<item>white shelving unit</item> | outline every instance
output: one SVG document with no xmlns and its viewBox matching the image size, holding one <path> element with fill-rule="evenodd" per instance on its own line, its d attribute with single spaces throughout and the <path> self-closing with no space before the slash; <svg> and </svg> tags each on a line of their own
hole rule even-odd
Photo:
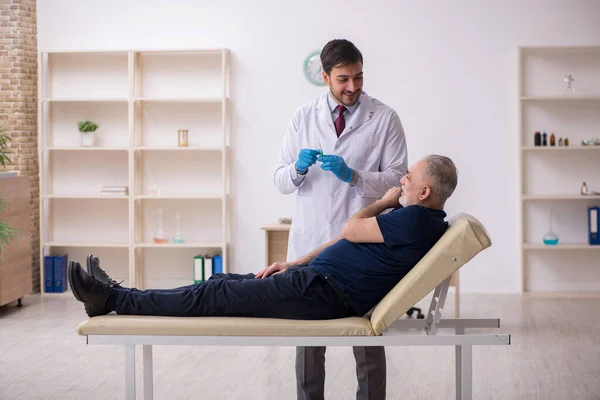
<svg viewBox="0 0 600 400">
<path fill-rule="evenodd" d="M 583 146 L 580 141 L 600 137 L 600 47 L 520 47 L 519 52 L 519 121 L 521 244 L 521 289 L 523 293 L 539 295 L 567 297 L 600 296 L 600 246 L 588 245 L 587 206 L 600 205 L 600 195 L 584 196 L 579 193 L 584 180 L 591 190 L 600 191 L 600 146 Z M 553 213 L 553 230 L 559 237 L 558 246 L 543 245 L 543 236 L 548 231 L 550 222 L 550 209 Z M 548 147 L 534 146 L 534 135 L 536 131 L 547 133 Z M 563 77 L 570 73 L 574 78 L 575 93 L 566 93 Z M 558 147 L 560 137 L 569 139 L 569 147 Z M 557 146 L 550 146 L 550 136 L 554 132 Z"/>
<path fill-rule="evenodd" d="M 227 271 L 231 224 L 230 210 L 231 176 L 230 58 L 228 49 L 164 50 L 41 52 L 39 56 L 38 119 L 40 182 L 40 220 L 41 254 L 68 252 L 69 258 L 83 262 L 89 252 L 101 257 L 102 266 L 111 276 L 129 286 L 159 288 L 186 285 L 193 282 L 193 256 L 200 254 L 222 254 L 223 270 Z M 155 244 L 152 239 L 156 228 L 159 208 L 163 209 L 163 229 L 170 240 L 175 233 L 175 212 L 180 213 L 181 233 L 186 243 Z M 86 118 L 98 124 L 95 147 L 81 147 L 77 122 Z M 100 194 L 101 186 L 128 186 L 129 192 L 126 196 L 105 196 Z M 188 129 L 188 147 L 178 147 L 178 129 Z M 150 185 L 160 189 L 160 196 L 149 193 Z M 40 276 L 43 288 L 43 256 Z"/>
</svg>

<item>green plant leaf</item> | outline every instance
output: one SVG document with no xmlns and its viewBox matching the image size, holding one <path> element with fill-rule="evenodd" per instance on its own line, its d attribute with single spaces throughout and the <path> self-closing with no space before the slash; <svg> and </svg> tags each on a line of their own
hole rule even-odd
<svg viewBox="0 0 600 400">
<path fill-rule="evenodd" d="M 18 230 L 14 228 L 9 227 L 4 223 L 0 223 L 0 251 L 2 251 L 4 245 L 8 244 L 13 240 L 17 240 L 18 242 L 18 238 L 16 238 L 16 234 L 18 233 Z"/>
<path fill-rule="evenodd" d="M 7 161 L 8 163 L 12 164 L 12 160 L 7 155 L 12 153 L 8 151 L 8 142 L 12 142 L 12 139 L 10 137 L 3 133 L 4 129 L 3 127 L 0 127 L 0 163 L 3 167 L 7 167 L 6 166 Z"/>
<path fill-rule="evenodd" d="M 79 121 L 78 124 L 78 128 L 80 132 L 94 132 L 99 126 L 91 121 L 87 120 L 83 121 Z"/>
<path fill-rule="evenodd" d="M 0 126 L 0 164 L 5 168 L 7 163 L 12 164 L 12 160 L 8 157 L 9 151 L 7 151 L 8 146 L 8 142 L 12 142 L 12 139 L 4 133 L 4 127 Z M 15 229 L 10 227 L 4 223 L 0 222 L 0 251 L 2 251 L 4 245 L 15 239 L 15 236 L 18 231 Z M 0 212 L 4 211 L 7 205 L 4 199 L 0 198 Z"/>
<path fill-rule="evenodd" d="M 0 252 L 3 248 L 3 245 L 8 244 L 12 240 L 16 239 L 15 235 L 19 232 L 15 228 L 11 228 L 6 224 L 0 221 Z M 0 212 L 4 211 L 7 204 L 4 199 L 0 198 Z"/>
</svg>

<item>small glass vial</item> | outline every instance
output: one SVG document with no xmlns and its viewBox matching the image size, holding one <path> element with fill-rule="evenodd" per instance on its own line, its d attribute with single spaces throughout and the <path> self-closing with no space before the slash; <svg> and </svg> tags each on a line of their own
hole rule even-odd
<svg viewBox="0 0 600 400">
<path fill-rule="evenodd" d="M 173 238 L 172 237 L 172 242 L 176 244 L 180 244 L 184 243 L 184 240 L 181 234 L 180 229 L 180 215 L 177 211 L 175 214 L 176 220 L 176 232 Z"/>
<path fill-rule="evenodd" d="M 188 130 L 186 129 L 182 129 L 178 130 L 178 147 L 188 147 Z"/>
<path fill-rule="evenodd" d="M 585 195 L 589 194 L 588 186 L 587 185 L 585 181 L 584 181 L 581 187 L 581 195 Z"/>
<path fill-rule="evenodd" d="M 163 229 L 163 215 L 162 210 L 160 207 L 158 210 L 158 221 L 157 228 L 154 234 L 153 238 L 153 242 L 156 244 L 163 244 L 168 243 L 168 239 L 165 235 Z"/>
</svg>

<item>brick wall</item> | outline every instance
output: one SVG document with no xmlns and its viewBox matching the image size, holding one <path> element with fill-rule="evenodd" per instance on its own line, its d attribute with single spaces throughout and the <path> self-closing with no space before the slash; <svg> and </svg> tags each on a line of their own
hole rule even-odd
<svg viewBox="0 0 600 400">
<path fill-rule="evenodd" d="M 0 0 L 0 125 L 4 126 L 5 133 L 12 138 L 11 148 L 13 164 L 7 170 L 18 170 L 21 174 L 29 177 L 31 191 L 32 251 L 33 255 L 32 266 L 33 292 L 40 292 L 39 249 L 39 174 L 37 150 L 37 49 L 36 0 Z"/>
</svg>

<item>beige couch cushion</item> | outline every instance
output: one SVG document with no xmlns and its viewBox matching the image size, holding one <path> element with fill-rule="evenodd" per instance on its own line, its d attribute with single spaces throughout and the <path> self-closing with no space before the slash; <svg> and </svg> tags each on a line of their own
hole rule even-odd
<svg viewBox="0 0 600 400">
<path fill-rule="evenodd" d="M 459 213 L 448 220 L 450 226 L 433 248 L 422 259 L 373 310 L 371 317 L 371 323 L 376 335 L 380 334 L 405 313 L 411 307 L 423 298 L 459 268 L 481 251 L 491 245 L 491 241 L 485 229 L 478 220 L 466 213 Z"/>
<path fill-rule="evenodd" d="M 80 324 L 77 328 L 77 332 L 81 335 L 150 335 L 173 336 L 373 336 L 370 322 L 367 318 L 355 317 L 331 320 L 304 321 L 300 320 L 289 320 L 270 318 L 214 317 L 173 317 L 133 316 L 110 314 L 92 318 Z"/>
</svg>

